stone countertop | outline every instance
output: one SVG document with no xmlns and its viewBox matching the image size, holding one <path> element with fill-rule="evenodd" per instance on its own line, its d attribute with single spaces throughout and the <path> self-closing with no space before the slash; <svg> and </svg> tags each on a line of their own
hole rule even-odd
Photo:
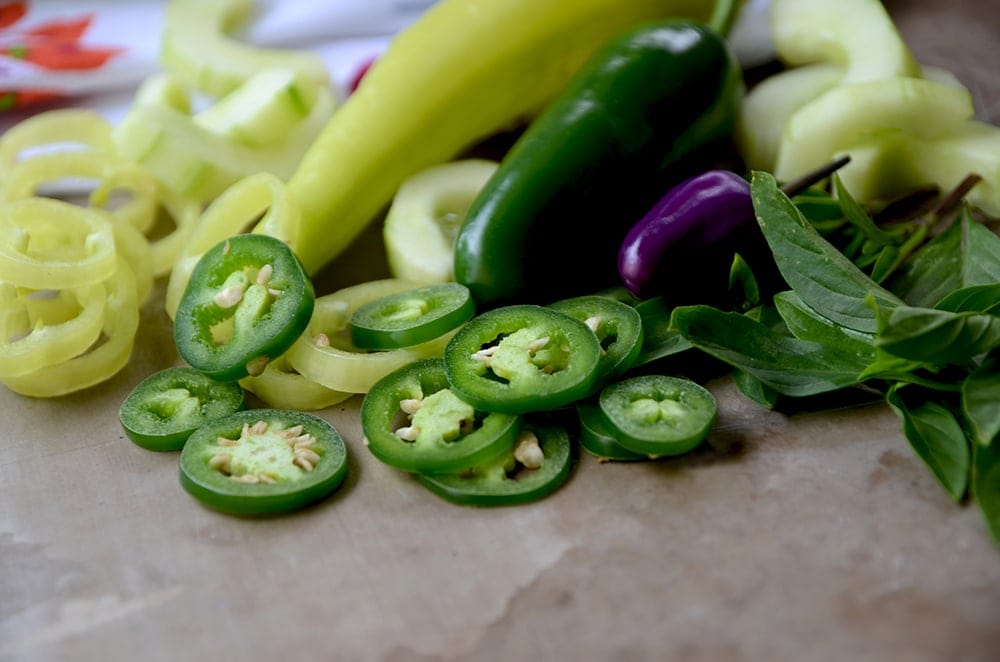
<svg viewBox="0 0 1000 662">
<path fill-rule="evenodd" d="M 879 403 L 814 412 L 768 412 L 745 400 L 726 378 L 710 383 L 720 402 L 720 416 L 707 447 L 685 457 L 637 464 L 599 463 L 584 453 L 565 487 L 541 502 L 516 508 L 485 510 L 450 506 L 370 455 L 361 442 L 357 398 L 319 413 L 341 430 L 351 452 L 351 474 L 337 495 L 318 506 L 284 518 L 239 520 L 201 508 L 177 483 L 177 455 L 147 452 L 124 439 L 115 414 L 125 394 L 146 375 L 176 362 L 169 321 L 157 305 L 163 284 L 143 311 L 143 330 L 130 365 L 112 381 L 72 397 L 35 401 L 0 390 L 0 660 L 215 660 L 219 659 L 456 660 L 540 659 L 733 661 L 768 660 L 856 661 L 997 660 L 1000 649 L 1000 557 L 975 506 L 955 506 L 910 449 L 891 410 Z M 920 61 L 950 68 L 973 91 L 981 118 L 1000 122 L 1000 5 L 972 0 L 892 2 L 887 5 Z"/>
</svg>

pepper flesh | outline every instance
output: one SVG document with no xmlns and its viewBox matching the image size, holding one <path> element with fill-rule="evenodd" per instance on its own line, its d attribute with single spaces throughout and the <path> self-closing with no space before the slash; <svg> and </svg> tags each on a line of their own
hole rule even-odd
<svg viewBox="0 0 1000 662">
<path fill-rule="evenodd" d="M 310 273 L 337 256 L 388 203 L 398 186 L 409 176 L 426 167 L 448 161 L 477 142 L 503 130 L 520 126 L 556 97 L 579 67 L 608 39 L 627 27 L 670 15 L 706 19 L 715 3 L 702 0 L 569 0 L 541 2 L 534 0 L 441 0 L 395 38 L 385 53 L 373 64 L 358 87 L 333 116 L 289 180 L 289 188 L 303 209 L 302 234 L 292 245 Z"/>
</svg>

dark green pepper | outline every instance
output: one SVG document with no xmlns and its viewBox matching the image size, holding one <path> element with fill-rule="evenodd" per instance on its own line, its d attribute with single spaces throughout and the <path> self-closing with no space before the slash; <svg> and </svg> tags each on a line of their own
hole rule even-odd
<svg viewBox="0 0 1000 662">
<path fill-rule="evenodd" d="M 671 185 L 707 166 L 731 138 L 744 88 L 742 70 L 725 40 L 716 30 L 698 22 L 676 20 L 647 24 L 627 32 L 605 45 L 518 139 L 470 207 L 458 234 L 455 247 L 455 279 L 470 288 L 477 303 L 485 307 L 517 300 L 543 303 L 616 284 L 616 253 L 626 233 Z"/>
</svg>

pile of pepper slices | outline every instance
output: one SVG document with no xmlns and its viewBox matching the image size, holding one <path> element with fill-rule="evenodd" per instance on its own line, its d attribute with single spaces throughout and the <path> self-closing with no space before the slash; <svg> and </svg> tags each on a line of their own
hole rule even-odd
<svg viewBox="0 0 1000 662">
<path fill-rule="evenodd" d="M 884 201 L 919 190 L 955 191 L 968 208 L 1000 216 L 1000 129 L 974 120 L 971 95 L 947 72 L 919 66 L 876 0 L 851 0 L 849 9 L 816 0 L 772 1 L 773 43 L 786 68 L 747 91 L 742 70 L 725 39 L 740 3 L 726 1 L 580 0 L 573 2 L 442 0 L 396 39 L 339 107 L 327 77 L 310 54 L 263 50 L 239 43 L 222 31 L 252 7 L 249 0 L 226 0 L 207 9 L 192 0 L 173 0 L 164 30 L 164 73 L 144 83 L 128 116 L 115 128 L 84 110 L 47 111 L 0 137 L 0 321 L 0 380 L 17 393 L 48 398 L 88 387 L 115 374 L 129 358 L 142 307 L 158 278 L 167 278 L 164 309 L 174 321 L 178 353 L 187 365 L 140 385 L 121 409 L 122 423 L 132 440 L 154 450 L 181 450 L 184 488 L 215 508 L 245 514 L 296 508 L 329 494 L 343 479 L 343 441 L 320 418 L 303 414 L 363 393 L 362 422 L 371 452 L 452 501 L 488 505 L 534 500 L 556 488 L 567 477 L 574 439 L 603 459 L 632 460 L 688 452 L 704 440 L 716 415 L 712 394 L 691 380 L 658 374 L 656 362 L 697 344 L 671 312 L 679 304 L 712 303 L 752 317 L 766 298 L 794 283 L 758 227 L 750 184 L 742 173 L 755 171 L 754 193 L 770 195 L 769 172 L 802 209 L 838 209 L 826 222 L 890 207 Z M 310 280 L 385 211 L 383 236 L 392 278 L 317 296 Z M 881 283 L 925 237 L 902 243 L 869 231 Z M 81 205 L 45 197 L 45 186 L 70 177 L 97 181 Z M 737 374 L 745 394 L 771 406 L 781 386 L 743 371 Z M 467 157 L 482 142 L 510 130 L 517 137 L 499 161 Z M 282 451 L 281 467 L 261 465 L 237 449 L 262 444 Z M 989 321 L 973 359 L 990 366 L 999 333 Z M 997 436 L 995 415 L 969 415 L 984 448 Z M 254 420 L 242 412 L 244 388 L 272 407 Z M 72 152 L 36 150 L 54 143 L 75 143 Z M 813 24 L 834 26 L 817 38 Z M 830 178 L 840 200 L 821 185 Z"/>
</svg>

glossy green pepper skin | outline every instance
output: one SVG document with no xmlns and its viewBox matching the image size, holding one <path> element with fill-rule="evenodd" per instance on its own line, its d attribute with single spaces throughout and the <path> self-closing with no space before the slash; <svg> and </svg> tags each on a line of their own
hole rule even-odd
<svg viewBox="0 0 1000 662">
<path fill-rule="evenodd" d="M 628 230 L 672 184 L 707 165 L 706 160 L 731 138 L 744 88 L 741 68 L 722 36 L 710 27 L 695 21 L 673 20 L 646 24 L 623 33 L 598 51 L 563 91 L 522 134 L 473 203 L 458 234 L 455 247 L 455 279 L 470 288 L 478 305 L 489 307 L 517 300 L 542 303 L 615 284 L 617 249 Z"/>
</svg>

